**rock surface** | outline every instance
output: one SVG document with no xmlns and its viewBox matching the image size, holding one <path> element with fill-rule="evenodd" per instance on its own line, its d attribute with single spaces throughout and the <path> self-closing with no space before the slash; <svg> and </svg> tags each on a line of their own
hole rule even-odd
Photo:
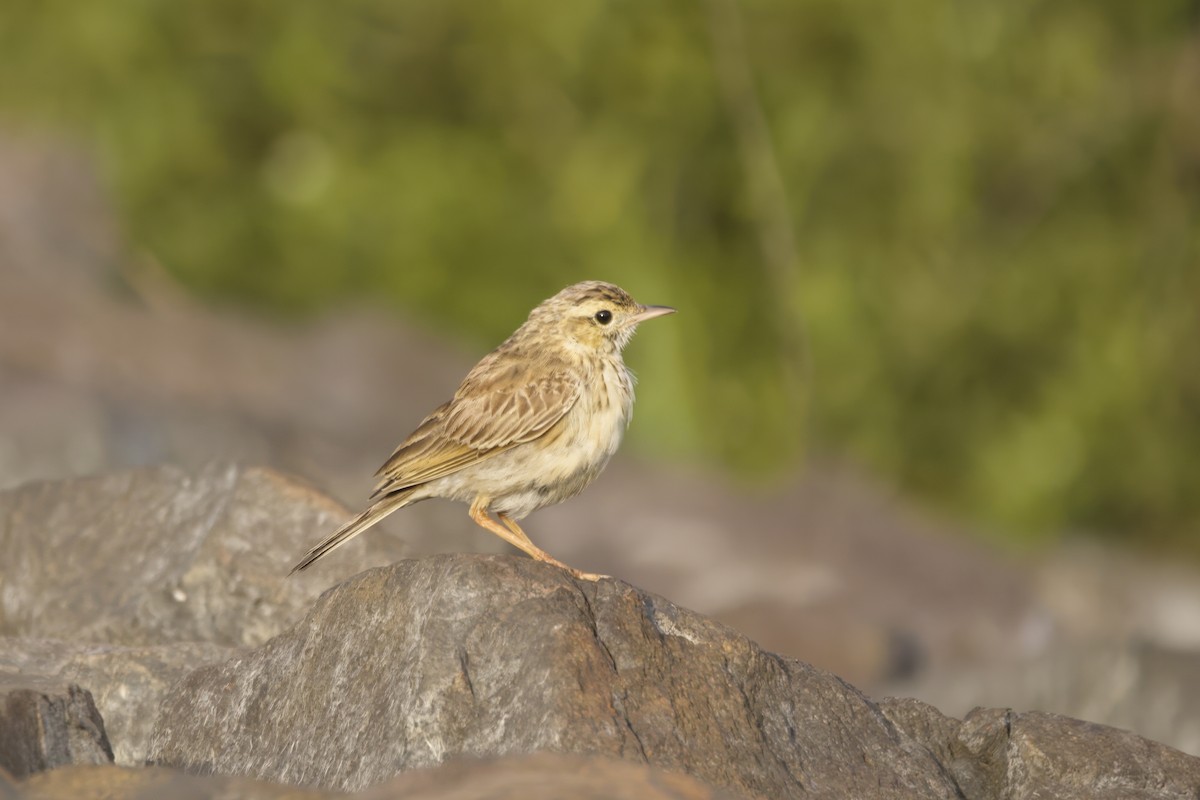
<svg viewBox="0 0 1200 800">
<path fill-rule="evenodd" d="M 300 624 L 255 651 L 195 671 L 170 691 L 156 726 L 152 759 L 163 765 L 352 791 L 392 778 L 403 770 L 434 765 L 457 756 L 487 757 L 544 750 L 629 759 L 684 773 L 739 795 L 770 797 L 956 798 L 957 788 L 927 749 L 895 728 L 869 699 L 830 673 L 766 652 L 726 628 L 617 581 L 578 582 L 558 569 L 516 557 L 445 556 L 405 562 L 364 573 L 326 592 Z"/>
<path fill-rule="evenodd" d="M 0 675 L 0 767 L 18 778 L 68 764 L 92 764 L 111 763 L 113 756 L 105 733 L 103 721 L 89 693 L 76 685 L 56 683 L 32 676 Z"/>
<path fill-rule="evenodd" d="M 321 494 L 273 470 L 216 463 L 189 471 L 167 466 L 57 482 L 32 483 L 0 494 L 0 551 L 5 554 L 5 585 L 0 597 L 0 635 L 133 646 L 192 641 L 228 646 L 260 645 L 295 622 L 334 575 L 398 559 L 404 546 L 381 531 L 339 554 L 338 564 L 322 564 L 289 579 L 288 570 L 304 551 L 343 521 L 350 513 Z"/>
</svg>

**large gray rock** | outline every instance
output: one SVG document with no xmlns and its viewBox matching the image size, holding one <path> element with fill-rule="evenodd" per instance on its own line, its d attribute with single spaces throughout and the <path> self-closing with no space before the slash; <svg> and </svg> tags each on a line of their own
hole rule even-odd
<svg viewBox="0 0 1200 800">
<path fill-rule="evenodd" d="M 33 676 L 16 676 L 0 674 L 0 767 L 18 778 L 68 764 L 94 764 L 111 763 L 113 756 L 105 732 L 103 722 L 88 692 L 75 685 L 52 682 Z"/>
<path fill-rule="evenodd" d="M 330 578 L 400 558 L 404 545 L 380 530 L 339 551 L 338 557 L 288 579 L 288 569 L 307 548 L 345 520 L 349 513 L 329 498 L 273 470 L 216 463 L 191 471 L 165 466 L 59 482 L 33 483 L 0 494 L 0 551 L 5 554 L 4 592 L 0 593 L 0 635 L 59 639 L 136 646 L 196 640 L 227 646 L 259 645 L 297 621 Z"/>
<path fill-rule="evenodd" d="M 1048 714 L 980 710 L 961 722 L 915 700 L 889 700 L 876 705 L 842 680 L 811 666 L 774 655 L 718 624 L 617 581 L 581 582 L 558 570 L 519 557 L 442 556 L 371 570 L 326 592 L 301 623 L 258 649 L 195 671 L 170 690 L 155 728 L 152 759 L 161 765 L 354 791 L 404 772 L 461 757 L 491 757 L 547 751 L 619 758 L 682 772 L 740 796 L 894 798 L 1196 798 L 1200 783 L 1200 760 L 1125 732 Z"/>
<path fill-rule="evenodd" d="M 956 798 L 956 787 L 927 749 L 897 730 L 864 695 L 829 673 L 768 653 L 720 625 L 617 581 L 579 582 L 555 568 L 514 557 L 441 556 L 369 571 L 326 592 L 300 624 L 251 653 L 194 672 L 170 690 L 157 723 L 152 758 L 157 764 L 347 790 L 361 789 L 413 768 L 436 765 L 456 756 L 488 757 L 545 750 L 629 759 L 681 772 L 742 795 L 771 797 Z"/>
<path fill-rule="evenodd" d="M 19 682 L 35 679 L 79 686 L 89 692 L 103 720 L 115 762 L 122 765 L 140 765 L 146 760 L 153 723 L 162 697 L 169 686 L 200 665 L 226 659 L 233 653 L 231 648 L 204 643 L 180 643 L 153 646 L 125 647 L 51 640 L 0 638 L 0 677 Z"/>
</svg>

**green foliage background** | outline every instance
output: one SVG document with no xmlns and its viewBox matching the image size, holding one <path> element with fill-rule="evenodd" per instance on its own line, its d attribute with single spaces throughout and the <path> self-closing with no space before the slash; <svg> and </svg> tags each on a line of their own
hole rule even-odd
<svg viewBox="0 0 1200 800">
<path fill-rule="evenodd" d="M 7 127 L 68 131 L 93 146 L 118 197 L 130 237 L 199 294 L 300 314 L 355 296 L 381 299 L 451 331 L 469 331 L 483 349 L 511 331 L 534 302 L 579 278 L 619 281 L 646 302 L 672 303 L 683 312 L 637 340 L 631 361 L 654 380 L 639 404 L 641 446 L 761 473 L 786 467 L 805 449 L 843 453 L 951 510 L 1033 537 L 1076 528 L 1200 550 L 1200 8 L 1196 0 L 911 0 L 903 4 L 837 0 L 482 2 L 186 0 L 67 3 L 8 0 L 0 8 L 0 111 Z M 769 239 L 783 232 L 797 245 L 771 254 Z M 737 70 L 746 68 L 751 94 L 737 95 Z"/>
</svg>

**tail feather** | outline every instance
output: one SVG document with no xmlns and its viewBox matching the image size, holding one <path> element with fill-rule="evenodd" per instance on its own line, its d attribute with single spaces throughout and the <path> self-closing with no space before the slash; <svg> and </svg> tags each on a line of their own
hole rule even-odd
<svg viewBox="0 0 1200 800">
<path fill-rule="evenodd" d="M 374 503 L 365 511 L 341 527 L 334 533 L 314 547 L 290 570 L 289 576 L 307 568 L 315 562 L 352 539 L 390 514 L 410 503 L 412 491 L 405 491 L 383 497 Z"/>
</svg>

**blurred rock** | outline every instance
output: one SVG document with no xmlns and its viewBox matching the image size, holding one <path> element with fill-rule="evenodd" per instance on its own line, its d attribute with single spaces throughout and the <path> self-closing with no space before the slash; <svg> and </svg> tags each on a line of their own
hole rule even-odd
<svg viewBox="0 0 1200 800">
<path fill-rule="evenodd" d="M 363 792 L 348 795 L 337 792 L 312 790 L 244 778 L 193 775 L 166 768 L 68 767 L 35 775 L 21 785 L 25 800 L 149 800 L 156 797 L 177 800 L 208 800 L 217 796 L 226 800 L 315 800 L 319 798 L 355 798 L 362 800 L 549 800 L 568 798 L 575 800 L 734 800 L 735 796 L 714 790 L 686 776 L 615 760 L 543 753 L 495 760 L 461 761 L 431 769 L 417 770 Z M 0 781 L 0 799 L 6 795 Z"/>
<path fill-rule="evenodd" d="M 0 677 L 19 682 L 31 675 L 81 687 L 91 695 L 102 718 L 115 763 L 122 765 L 141 765 L 146 760 L 153 723 L 163 695 L 169 686 L 200 665 L 227 659 L 233 652 L 231 648 L 200 642 L 183 642 L 167 645 L 131 647 L 66 642 L 54 640 L 0 638 Z"/>
<path fill-rule="evenodd" d="M 1032 565 L 1032 587 L 1046 607 L 1045 622 L 1027 637 L 1026 646 L 999 651 L 990 658 L 932 665 L 902 679 L 891 680 L 873 687 L 877 693 L 918 696 L 950 714 L 963 715 L 976 706 L 1003 706 L 1057 713 L 1130 730 L 1193 755 L 1200 755 L 1200 638 L 1196 634 L 1200 610 L 1200 583 L 1191 565 L 1106 549 L 1094 543 L 1070 540 Z"/>
<path fill-rule="evenodd" d="M 736 795 L 714 789 L 686 776 L 620 760 L 548 753 L 491 760 L 460 760 L 439 767 L 416 770 L 356 795 L 363 800 L 388 800 L 399 797 L 405 800 L 556 800 L 561 797 L 576 800 L 733 800 Z"/>
<path fill-rule="evenodd" d="M 15 780 L 7 770 L 0 766 L 0 800 L 17 800 L 20 796 Z"/>
<path fill-rule="evenodd" d="M 895 681 L 886 688 L 889 694 L 920 696 L 951 715 L 962 716 L 977 706 L 1006 706 L 1021 709 L 1034 709 L 1089 720 L 1105 720 L 1108 725 L 1128 729 L 1196 756 L 1200 753 L 1200 654 L 1130 642 L 1126 644 L 1059 642 L 1033 658 L 926 672 L 913 680 Z"/>
<path fill-rule="evenodd" d="M 879 704 L 882 711 L 898 728 L 924 744 L 950 772 L 967 800 L 1055 798 L 1059 800 L 1130 800 L 1134 798 L 1193 799 L 1200 788 L 1200 760 L 1123 730 L 1051 714 L 1036 712 L 1017 713 L 1001 709 L 974 709 L 962 722 L 942 715 L 937 709 L 913 699 L 888 699 Z"/>
<path fill-rule="evenodd" d="M 955 797 L 955 789 L 926 750 L 895 730 L 867 698 L 831 674 L 766 652 L 720 625 L 617 581 L 579 582 L 553 567 L 514 557 L 442 556 L 371 570 L 326 592 L 302 623 L 254 651 L 224 664 L 202 667 L 171 689 L 156 725 L 152 758 L 157 764 L 347 790 L 361 789 L 412 768 L 435 765 L 458 756 L 486 757 L 546 750 L 624 758 L 682 772 L 733 792 L 768 797 Z"/>
<path fill-rule="evenodd" d="M 1054 715 L 1036 712 L 1017 713 L 996 709 L 975 710 L 962 722 L 953 746 L 956 757 L 971 757 L 970 782 L 960 779 L 964 786 L 978 787 L 968 797 L 1055 798 L 1062 800 L 1126 800 L 1130 798 L 1194 798 L 1200 783 L 1200 761 L 1172 749 L 1113 728 Z"/>
<path fill-rule="evenodd" d="M 0 674 L 0 766 L 18 778 L 63 765 L 111 763 L 113 757 L 100 715 L 89 693 L 76 685 L 54 682 L 35 676 L 20 676 Z"/>
<path fill-rule="evenodd" d="M 1182 559 L 1167 559 L 1104 548 L 1094 541 L 1070 540 L 1042 559 L 1035 567 L 1037 590 L 1045 605 L 1062 626 L 1077 636 L 1092 641 L 1145 641 L 1168 650 L 1200 653 L 1200 585 L 1194 564 Z"/>
<path fill-rule="evenodd" d="M 68 292 L 78 281 L 93 282 L 101 272 L 112 267 L 122 255 L 118 225 L 113 216 L 111 198 L 102 186 L 93 161 L 73 143 L 48 136 L 23 137 L 0 131 L 0 173 L 5 177 L 0 192 L 0 272 L 60 282 Z"/>
<path fill-rule="evenodd" d="M 241 778 L 188 775 L 175 770 L 156 768 L 136 769 L 116 766 L 81 767 L 59 769 L 39 774 L 20 784 L 21 796 L 26 800 L 183 800 L 316 800 L 333 797 L 332 793 L 318 792 L 295 787 Z"/>
<path fill-rule="evenodd" d="M 190 641 L 232 646 L 260 644 L 295 622 L 330 579 L 327 563 L 288 579 L 288 570 L 307 548 L 341 523 L 349 513 L 322 495 L 273 470 L 214 463 L 191 472 L 167 466 L 53 483 L 35 483 L 0 494 L 0 549 L 6 556 L 5 589 L 0 596 L 0 634 L 131 646 Z M 350 571 L 401 557 L 402 545 L 381 532 L 346 550 L 336 569 Z"/>
<path fill-rule="evenodd" d="M 999 763 L 983 762 L 994 789 L 983 796 L 1008 796 L 1018 800 L 1025 798 L 1054 797 L 1063 800 L 1125 800 L 1129 798 L 1195 798 L 1200 790 L 1200 760 L 1168 747 L 1114 728 L 1041 712 L 1014 713 L 993 709 L 973 712 L 964 721 L 957 738 L 973 756 L 981 752 L 1003 752 L 1005 758 Z"/>
</svg>

